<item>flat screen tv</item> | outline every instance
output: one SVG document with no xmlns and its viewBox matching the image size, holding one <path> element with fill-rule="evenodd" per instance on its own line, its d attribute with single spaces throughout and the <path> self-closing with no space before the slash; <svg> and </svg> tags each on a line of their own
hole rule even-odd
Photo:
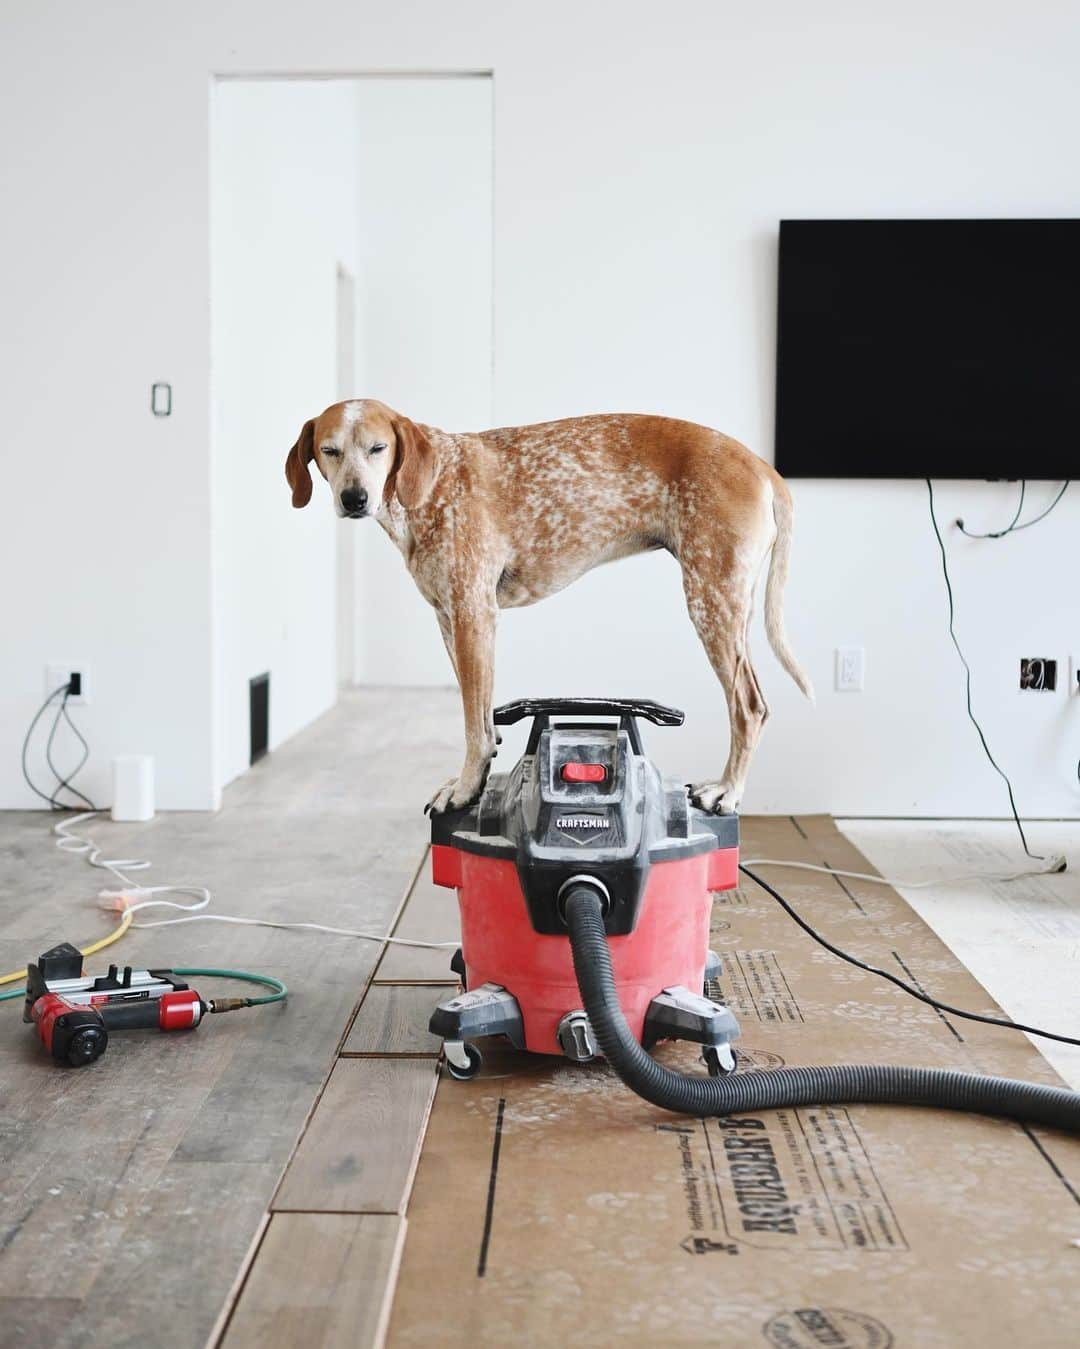
<svg viewBox="0 0 1080 1349">
<path fill-rule="evenodd" d="M 1080 476 L 1080 219 L 1009 220 L 787 220 L 780 222 L 775 464 L 782 474 L 796 477 L 1022 479 L 1064 479 Z"/>
</svg>

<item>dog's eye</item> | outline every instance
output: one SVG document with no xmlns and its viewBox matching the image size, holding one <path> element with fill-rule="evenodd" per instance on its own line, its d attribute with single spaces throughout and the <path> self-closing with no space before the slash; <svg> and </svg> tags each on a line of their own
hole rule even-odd
<svg viewBox="0 0 1080 1349">
<path fill-rule="evenodd" d="M 324 456 L 333 458 L 340 457 L 342 451 L 332 446 L 323 446 L 321 452 Z"/>
<path fill-rule="evenodd" d="M 388 446 L 384 443 L 376 443 L 370 447 L 370 453 L 375 454 L 384 451 Z"/>
</svg>

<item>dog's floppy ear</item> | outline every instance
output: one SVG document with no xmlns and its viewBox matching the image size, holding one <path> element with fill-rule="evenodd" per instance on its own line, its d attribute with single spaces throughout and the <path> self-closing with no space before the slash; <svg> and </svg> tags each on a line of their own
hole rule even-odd
<svg viewBox="0 0 1080 1349">
<path fill-rule="evenodd" d="M 314 455 L 314 419 L 310 419 L 304 424 L 297 440 L 287 456 L 285 467 L 285 476 L 292 490 L 292 505 L 296 508 L 307 506 L 312 494 L 312 483 L 309 465 Z"/>
<path fill-rule="evenodd" d="M 435 451 L 426 431 L 405 417 L 396 417 L 393 422 L 396 445 L 396 456 L 393 487 L 402 506 L 408 510 L 421 506 L 430 494 L 435 481 L 437 465 Z"/>
</svg>

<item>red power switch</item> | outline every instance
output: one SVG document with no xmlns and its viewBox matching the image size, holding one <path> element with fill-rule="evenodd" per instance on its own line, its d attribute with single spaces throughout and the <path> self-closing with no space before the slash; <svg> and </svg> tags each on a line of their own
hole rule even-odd
<svg viewBox="0 0 1080 1349">
<path fill-rule="evenodd" d="M 603 764 L 593 763 L 565 762 L 561 770 L 561 777 L 563 781 L 573 783 L 595 783 L 604 781 L 608 772 Z"/>
</svg>

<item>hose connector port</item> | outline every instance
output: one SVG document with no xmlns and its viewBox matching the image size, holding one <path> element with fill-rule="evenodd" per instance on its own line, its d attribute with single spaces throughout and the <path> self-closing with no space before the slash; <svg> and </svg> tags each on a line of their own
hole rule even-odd
<svg viewBox="0 0 1080 1349">
<path fill-rule="evenodd" d="M 565 1055 L 575 1062 L 589 1062 L 597 1056 L 597 1044 L 587 1014 L 581 1009 L 564 1014 L 557 1027 L 556 1038 Z"/>
<path fill-rule="evenodd" d="M 566 910 L 567 901 L 572 892 L 578 889 L 584 889 L 596 896 L 600 903 L 602 916 L 606 918 L 611 908 L 610 894 L 604 882 L 600 878 L 584 874 L 577 874 L 567 879 L 561 886 L 557 895 L 557 906 L 559 917 L 564 926 L 567 925 Z"/>
</svg>

